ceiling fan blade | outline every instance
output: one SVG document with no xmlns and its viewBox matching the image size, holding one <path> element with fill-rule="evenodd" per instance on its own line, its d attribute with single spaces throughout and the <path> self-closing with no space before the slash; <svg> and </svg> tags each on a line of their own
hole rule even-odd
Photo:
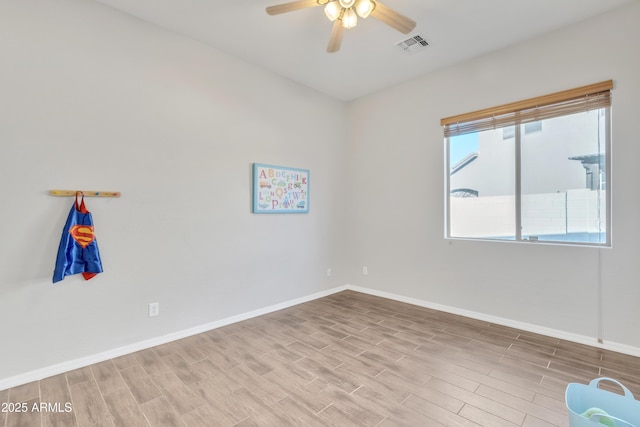
<svg viewBox="0 0 640 427">
<path fill-rule="evenodd" d="M 279 14 L 293 11 L 313 7 L 321 5 L 317 0 L 298 0 L 293 2 L 285 3 L 281 4 L 267 7 L 266 12 L 270 15 L 275 15 Z"/>
<path fill-rule="evenodd" d="M 333 24 L 332 30 L 327 48 L 327 52 L 331 53 L 336 52 L 340 49 L 343 36 L 344 32 L 344 28 L 340 19 L 336 19 Z"/>
<path fill-rule="evenodd" d="M 416 22 L 409 18 L 385 6 L 379 2 L 375 0 L 375 7 L 371 13 L 371 16 L 383 22 L 404 34 L 410 33 L 416 27 Z"/>
</svg>

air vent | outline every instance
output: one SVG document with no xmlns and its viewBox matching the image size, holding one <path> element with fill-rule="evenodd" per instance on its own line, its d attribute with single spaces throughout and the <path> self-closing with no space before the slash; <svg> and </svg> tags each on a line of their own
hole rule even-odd
<svg viewBox="0 0 640 427">
<path fill-rule="evenodd" d="M 429 44 L 422 35 L 415 35 L 408 39 L 402 41 L 396 44 L 397 48 L 398 47 L 406 53 L 411 54 L 417 53 L 424 50 Z"/>
</svg>

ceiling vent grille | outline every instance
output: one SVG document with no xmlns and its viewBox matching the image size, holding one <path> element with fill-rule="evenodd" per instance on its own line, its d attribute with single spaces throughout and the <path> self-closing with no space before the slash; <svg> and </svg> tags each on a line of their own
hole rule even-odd
<svg viewBox="0 0 640 427">
<path fill-rule="evenodd" d="M 411 37 L 396 44 L 396 46 L 408 54 L 414 54 L 424 50 L 429 44 L 422 35 L 416 35 Z"/>
</svg>

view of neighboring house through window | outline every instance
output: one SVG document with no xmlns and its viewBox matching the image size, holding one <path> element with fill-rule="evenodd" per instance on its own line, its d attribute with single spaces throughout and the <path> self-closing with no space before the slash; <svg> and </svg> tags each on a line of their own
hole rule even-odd
<svg viewBox="0 0 640 427">
<path fill-rule="evenodd" d="M 566 243 L 605 246 L 610 245 L 610 213 L 610 190 L 607 185 L 610 168 L 610 111 L 612 82 L 609 81 L 542 97 L 443 119 L 447 159 L 446 237 L 500 240 Z"/>
</svg>

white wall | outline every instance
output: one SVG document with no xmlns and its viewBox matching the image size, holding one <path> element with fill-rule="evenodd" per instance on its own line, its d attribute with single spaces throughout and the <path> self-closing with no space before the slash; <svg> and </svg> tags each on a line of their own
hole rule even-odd
<svg viewBox="0 0 640 427">
<path fill-rule="evenodd" d="M 0 180 L 2 187 L 0 223 L 0 322 L 3 326 L 0 360 L 0 380 L 168 334 L 334 288 L 349 281 L 338 238 L 344 235 L 342 182 L 344 178 L 347 126 L 344 104 L 199 44 L 88 0 L 22 0 L 0 2 Z M 105 272 L 88 282 L 75 275 L 53 286 L 51 280 L 59 239 L 72 199 L 48 196 L 49 189 L 88 189 L 122 191 L 121 199 L 86 199 L 94 219 Z M 310 169 L 310 214 L 301 215 L 251 215 L 250 178 L 253 161 Z M 160 317 L 147 318 L 148 302 L 160 302 Z M 326 278 L 326 267 L 333 267 L 333 277 Z"/>
<path fill-rule="evenodd" d="M 637 118 L 640 89 L 640 56 L 635 54 L 640 36 L 640 3 L 635 3 L 600 17 L 441 71 L 350 103 L 350 157 L 353 201 L 348 216 L 354 236 L 351 246 L 354 256 L 352 271 L 354 285 L 480 314 L 592 338 L 595 345 L 600 326 L 605 344 L 622 349 L 640 351 L 640 335 L 636 332 L 640 319 L 639 301 L 640 253 L 638 248 L 640 203 L 637 176 L 639 153 Z M 448 241 L 444 239 L 444 151 L 441 118 L 602 81 L 614 79 L 613 104 L 613 248 L 599 251 L 592 248 L 470 241 Z M 598 279 L 601 274 L 603 308 L 601 324 L 598 315 Z M 368 276 L 360 274 L 362 265 L 368 267 Z"/>
</svg>

